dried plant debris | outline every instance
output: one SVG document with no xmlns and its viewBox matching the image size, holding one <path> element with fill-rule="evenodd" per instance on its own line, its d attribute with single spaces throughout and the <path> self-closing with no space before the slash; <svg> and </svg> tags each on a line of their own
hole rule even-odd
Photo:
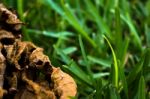
<svg viewBox="0 0 150 99">
<path fill-rule="evenodd" d="M 53 71 L 51 75 L 51 79 L 54 85 L 53 88 L 54 86 L 53 91 L 54 91 L 56 95 L 60 97 L 60 99 L 71 99 L 67 96 L 70 95 L 75 95 L 76 93 L 75 89 L 76 91 L 76 85 L 73 79 L 74 78 L 72 78 L 67 74 L 63 72 L 62 72 L 60 68 L 54 68 L 53 66 Z"/>
<path fill-rule="evenodd" d="M 17 13 L 14 13 L 10 11 L 4 6 L 2 5 L 4 4 L 0 4 L 0 11 L 1 19 L 0 20 L 2 24 L 3 22 L 3 24 L 8 26 L 12 28 L 10 29 L 16 30 L 16 31 L 21 29 L 22 24 L 23 24 L 18 18 L 16 14 Z"/>
<path fill-rule="evenodd" d="M 27 98 L 34 99 L 69 99 L 69 96 L 75 96 L 76 94 L 76 90 L 77 86 L 72 77 L 62 71 L 61 70 L 60 68 L 56 68 L 52 66 L 48 56 L 44 55 L 43 53 L 43 49 L 36 46 L 32 43 L 31 42 L 21 41 L 21 28 L 23 24 L 18 18 L 16 14 L 9 10 L 2 4 L 0 4 L 0 99 L 29 99 Z"/>
</svg>

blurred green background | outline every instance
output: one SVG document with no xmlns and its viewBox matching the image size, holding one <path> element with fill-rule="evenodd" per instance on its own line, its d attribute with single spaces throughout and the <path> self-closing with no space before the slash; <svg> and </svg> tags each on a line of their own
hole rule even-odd
<svg viewBox="0 0 150 99">
<path fill-rule="evenodd" d="M 10 8 L 12 8 L 16 10 L 21 20 L 26 24 L 23 28 L 23 39 L 29 41 L 33 42 L 37 45 L 45 49 L 45 52 L 49 57 L 53 65 L 61 67 L 64 71 L 70 74 L 74 78 L 78 85 L 78 91 L 77 96 L 72 98 L 79 99 L 150 99 L 150 63 L 149 65 L 150 57 L 150 0 L 2 0 L 2 2 Z"/>
</svg>

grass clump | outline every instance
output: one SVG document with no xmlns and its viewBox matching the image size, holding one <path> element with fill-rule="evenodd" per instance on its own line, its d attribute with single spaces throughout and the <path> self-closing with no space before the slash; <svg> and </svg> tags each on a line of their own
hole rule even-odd
<svg viewBox="0 0 150 99">
<path fill-rule="evenodd" d="M 46 49 L 45 53 L 49 56 L 53 64 L 57 66 L 61 66 L 62 69 L 72 75 L 76 81 L 78 85 L 78 90 L 77 99 L 138 99 L 149 99 L 150 97 L 149 89 L 150 89 L 149 83 L 150 81 L 150 63 L 149 65 L 150 57 L 150 18 L 149 20 L 150 14 L 150 1 L 148 0 L 143 1 L 137 0 L 130 1 L 126 0 L 60 0 L 14 0 L 16 1 L 8 0 L 3 0 L 5 4 L 17 10 L 20 17 L 26 24 L 27 28 L 23 28 L 24 34 L 24 39 L 33 41 L 36 44 Z"/>
</svg>

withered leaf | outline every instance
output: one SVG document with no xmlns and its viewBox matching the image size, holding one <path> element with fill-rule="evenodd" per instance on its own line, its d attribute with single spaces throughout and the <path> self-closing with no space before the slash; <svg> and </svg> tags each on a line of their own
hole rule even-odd
<svg viewBox="0 0 150 99">
<path fill-rule="evenodd" d="M 1 18 L 4 19 L 5 22 L 9 24 L 22 24 L 22 22 L 18 19 L 17 15 L 8 10 L 3 4 L 0 4 L 0 8 Z"/>
<path fill-rule="evenodd" d="M 15 40 L 15 36 L 10 32 L 7 31 L 3 29 L 0 29 L 0 42 L 2 42 L 4 44 L 8 45 L 9 44 L 13 44 Z"/>
<path fill-rule="evenodd" d="M 48 56 L 44 55 L 43 53 L 43 49 L 41 48 L 36 48 L 31 54 L 29 58 L 30 63 L 29 66 L 35 66 L 36 68 L 41 69 L 43 68 L 46 63 L 47 65 L 50 64 L 50 60 L 49 60 Z"/>
<path fill-rule="evenodd" d="M 53 89 L 56 95 L 57 94 L 60 98 L 61 99 L 70 99 L 69 95 L 70 96 L 75 96 L 76 95 L 76 91 L 77 87 L 75 82 L 72 77 L 65 73 L 59 68 L 57 68 L 53 67 L 53 71 L 51 76 L 52 80 L 52 81 L 54 84 L 54 89 Z"/>
</svg>

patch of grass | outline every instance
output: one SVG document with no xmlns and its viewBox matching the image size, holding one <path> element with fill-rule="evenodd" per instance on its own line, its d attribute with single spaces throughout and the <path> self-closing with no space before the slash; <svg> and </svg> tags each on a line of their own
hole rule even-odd
<svg viewBox="0 0 150 99">
<path fill-rule="evenodd" d="M 70 0 L 2 0 L 6 5 L 13 8 L 17 10 L 19 16 L 24 22 L 26 24 L 23 30 L 24 39 L 32 41 L 37 45 L 44 48 L 47 55 L 48 55 L 54 66 L 59 66 L 65 71 L 70 74 L 74 78 L 78 85 L 78 95 L 74 98 L 81 99 L 149 99 L 150 95 L 149 91 L 150 87 L 149 83 L 150 81 L 150 63 L 149 65 L 150 57 L 150 38 L 150 1 L 148 0 L 143 1 L 137 0 Z M 103 37 L 104 34 L 107 37 Z"/>
</svg>

